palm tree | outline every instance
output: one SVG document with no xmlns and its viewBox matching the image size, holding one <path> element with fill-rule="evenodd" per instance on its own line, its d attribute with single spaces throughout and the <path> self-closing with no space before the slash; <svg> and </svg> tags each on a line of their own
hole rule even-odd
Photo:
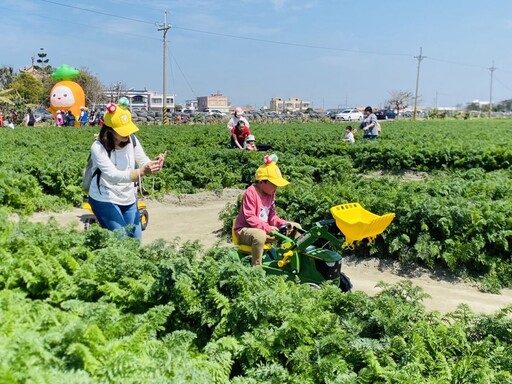
<svg viewBox="0 0 512 384">
<path fill-rule="evenodd" d="M 0 90 L 0 105 L 13 105 L 15 104 L 13 100 L 13 99 L 15 95 L 14 89 L 3 89 L 5 90 Z"/>
</svg>

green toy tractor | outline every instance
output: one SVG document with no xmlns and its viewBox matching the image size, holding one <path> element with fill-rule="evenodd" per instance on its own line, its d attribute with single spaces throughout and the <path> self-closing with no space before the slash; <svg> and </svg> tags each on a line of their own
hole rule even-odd
<svg viewBox="0 0 512 384">
<path fill-rule="evenodd" d="M 262 266 L 268 274 L 287 275 L 291 277 L 297 276 L 301 283 L 317 287 L 327 281 L 333 283 L 345 292 L 350 291 L 352 287 L 350 280 L 342 271 L 342 253 L 345 248 L 351 248 L 356 241 L 367 239 L 371 242 L 389 226 L 396 214 L 391 213 L 381 216 L 376 215 L 366 210 L 358 203 L 349 203 L 332 207 L 330 211 L 334 219 L 320 221 L 313 224 L 309 230 L 295 229 L 299 233 L 285 234 L 289 229 L 290 224 L 279 227 L 279 231 L 271 233 L 277 241 L 265 244 L 265 249 L 262 261 Z M 236 236 L 233 230 L 232 237 L 234 244 L 238 246 L 238 252 L 244 260 L 251 253 L 251 246 L 239 244 Z M 341 238 L 341 232 L 346 237 L 344 242 Z"/>
</svg>

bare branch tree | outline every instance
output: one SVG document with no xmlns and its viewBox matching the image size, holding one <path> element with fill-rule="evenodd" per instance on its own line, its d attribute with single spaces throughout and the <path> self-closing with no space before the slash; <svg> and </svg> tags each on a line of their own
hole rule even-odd
<svg viewBox="0 0 512 384">
<path fill-rule="evenodd" d="M 395 90 L 390 92 L 389 91 L 390 97 L 386 102 L 392 109 L 396 109 L 397 116 L 400 111 L 406 109 L 409 105 L 413 97 L 412 92 L 406 91 L 401 91 Z"/>
</svg>

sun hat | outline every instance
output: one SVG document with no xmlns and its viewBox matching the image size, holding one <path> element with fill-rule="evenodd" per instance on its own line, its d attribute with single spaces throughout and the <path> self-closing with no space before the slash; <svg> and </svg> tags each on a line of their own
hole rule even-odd
<svg viewBox="0 0 512 384">
<path fill-rule="evenodd" d="M 255 141 L 255 136 L 253 135 L 248 135 L 246 141 Z"/>
<path fill-rule="evenodd" d="M 121 136 L 126 137 L 138 131 L 138 127 L 132 122 L 131 115 L 130 111 L 120 106 L 113 103 L 109 103 L 106 108 L 107 109 L 104 115 L 104 124 L 114 129 L 115 132 Z"/>
<path fill-rule="evenodd" d="M 273 155 L 265 156 L 265 164 L 259 167 L 256 172 L 255 177 L 256 180 L 268 180 L 273 184 L 279 187 L 283 187 L 289 184 L 287 180 L 283 178 L 280 170 L 275 163 L 277 156 Z"/>
<path fill-rule="evenodd" d="M 236 110 L 235 111 L 234 113 L 239 116 L 242 116 L 244 114 L 244 110 L 243 112 L 242 108 L 238 107 L 234 109 Z"/>
</svg>

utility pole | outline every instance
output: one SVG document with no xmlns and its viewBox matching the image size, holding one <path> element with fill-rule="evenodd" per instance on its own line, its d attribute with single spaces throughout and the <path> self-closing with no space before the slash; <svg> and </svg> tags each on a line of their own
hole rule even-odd
<svg viewBox="0 0 512 384">
<path fill-rule="evenodd" d="M 420 47 L 420 55 L 418 56 L 414 56 L 418 61 L 417 71 L 416 86 L 414 102 L 413 122 L 414 121 L 416 120 L 417 112 L 418 89 L 419 84 L 420 66 L 421 62 L 426 56 L 422 56 L 422 47 Z"/>
<path fill-rule="evenodd" d="M 492 96 L 493 78 L 493 74 L 494 72 L 497 68 L 494 67 L 494 60 L 490 68 L 488 68 L 490 71 L 490 89 L 489 108 L 489 112 L 488 116 L 490 120 L 492 117 Z"/>
<path fill-rule="evenodd" d="M 159 26 L 158 31 L 163 31 L 163 99 L 162 114 L 163 112 L 162 119 L 162 124 L 164 125 L 168 124 L 167 109 L 167 104 L 166 100 L 167 96 L 166 89 L 166 56 L 167 51 L 166 36 L 167 32 L 171 27 L 167 22 L 167 9 L 164 12 L 164 24 Z"/>
</svg>

